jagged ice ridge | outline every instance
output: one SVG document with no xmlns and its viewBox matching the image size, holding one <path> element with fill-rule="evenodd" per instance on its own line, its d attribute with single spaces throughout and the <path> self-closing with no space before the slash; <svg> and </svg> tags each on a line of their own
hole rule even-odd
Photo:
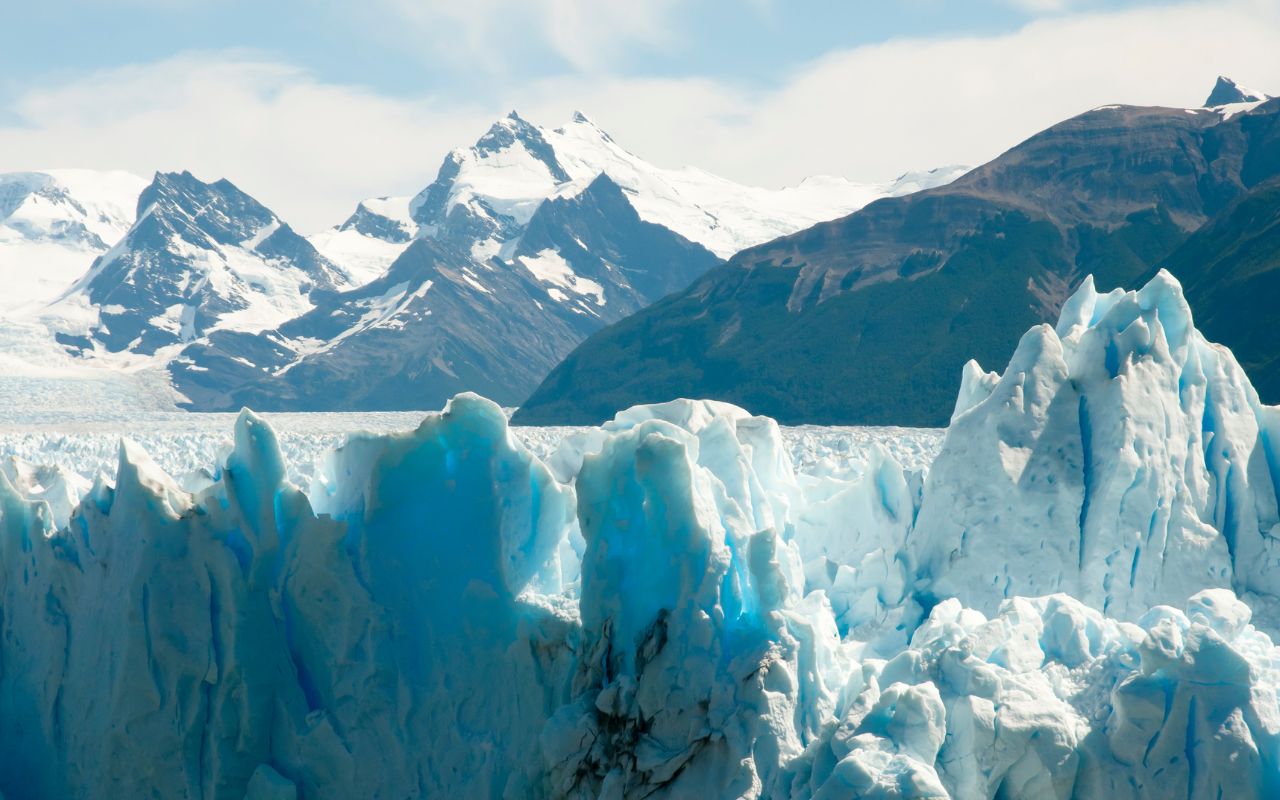
<svg viewBox="0 0 1280 800">
<path fill-rule="evenodd" d="M 183 490 L 134 445 L 122 444 L 115 483 L 99 479 L 60 528 L 49 507 L 0 477 L 0 784 L 6 798 L 88 794 L 273 798 L 301 796 L 668 797 L 1270 797 L 1280 790 L 1280 651 L 1250 617 L 1280 594 L 1275 575 L 1278 410 L 1261 406 L 1233 357 L 1196 333 L 1179 285 L 1164 273 L 1139 292 L 1098 294 L 1089 282 L 1068 302 L 1058 326 L 1032 329 L 1001 376 L 970 365 L 942 451 L 925 477 L 878 451 L 858 473 L 799 482 L 774 422 L 726 404 L 687 400 L 626 410 L 600 429 L 578 432 L 543 460 L 514 439 L 497 405 L 463 394 L 411 433 L 355 436 L 329 455 L 306 491 L 292 485 L 273 430 L 249 411 L 238 418 L 233 451 L 205 486 Z"/>
</svg>

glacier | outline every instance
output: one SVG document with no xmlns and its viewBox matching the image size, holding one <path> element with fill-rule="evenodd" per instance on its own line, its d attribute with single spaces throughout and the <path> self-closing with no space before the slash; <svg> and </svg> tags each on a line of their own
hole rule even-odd
<svg viewBox="0 0 1280 800">
<path fill-rule="evenodd" d="M 1059 325 L 1030 330 L 1002 375 L 967 365 L 951 425 L 932 464 L 901 463 L 885 445 L 797 457 L 813 437 L 722 402 L 683 400 L 625 410 L 600 428 L 566 431 L 554 447 L 522 438 L 495 403 L 464 393 L 411 431 L 350 434 L 304 475 L 291 465 L 271 424 L 248 410 L 235 417 L 233 438 L 202 479 L 173 479 L 137 442 L 120 443 L 112 478 L 10 461 L 0 472 L 0 788 L 6 798 L 97 796 L 257 798 L 366 797 L 1263 798 L 1280 794 L 1280 652 L 1274 644 L 1279 410 L 1262 406 L 1231 354 L 1198 334 L 1177 282 L 1162 272 L 1140 291 L 1099 293 L 1088 280 L 1064 307 Z"/>
</svg>

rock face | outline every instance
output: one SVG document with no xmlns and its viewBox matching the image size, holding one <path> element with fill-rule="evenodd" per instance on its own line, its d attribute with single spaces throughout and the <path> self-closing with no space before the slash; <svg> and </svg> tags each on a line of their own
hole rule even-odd
<svg viewBox="0 0 1280 800">
<path fill-rule="evenodd" d="M 1270 99 L 1269 95 L 1241 86 L 1231 79 L 1224 76 L 1219 76 L 1212 91 L 1204 103 L 1204 107 L 1211 108 L 1240 103 L 1248 103 L 1264 101 Z"/>
<path fill-rule="evenodd" d="M 271 410 L 391 409 L 440 405 L 457 392 L 478 389 L 506 406 L 518 403 L 558 360 L 590 332 L 633 313 L 669 291 L 682 287 L 718 261 L 712 254 L 660 226 L 641 220 L 615 183 L 602 174 L 578 195 L 543 202 L 529 219 L 509 261 L 480 261 L 446 237 L 414 239 L 382 276 L 361 287 L 326 299 L 310 312 L 261 335 L 219 334 L 186 352 L 188 361 L 172 368 L 177 386 L 201 408 L 239 408 L 245 405 Z"/>
<path fill-rule="evenodd" d="M 1055 126 L 945 186 L 874 203 L 858 212 L 741 253 L 682 292 L 592 337 L 571 354 L 521 407 L 517 421 L 533 424 L 598 422 L 618 408 L 680 396 L 707 396 L 742 404 L 787 422 L 941 425 L 948 419 L 962 365 L 972 356 L 985 363 L 1006 361 L 1021 333 L 1034 324 L 1053 321 L 1070 291 L 1089 273 L 1106 285 L 1133 286 L 1232 202 L 1279 174 L 1280 101 L 1269 101 L 1247 109 L 1205 110 L 1105 106 Z M 1247 337 L 1228 342 L 1247 364 L 1261 361 Z"/>
<path fill-rule="evenodd" d="M 79 337 L 63 330 L 64 342 L 85 350 L 101 349 L 152 357 L 160 348 L 186 344 L 220 329 L 254 332 L 271 328 L 313 306 L 313 295 L 333 291 L 347 282 L 343 273 L 266 208 L 225 180 L 210 184 L 185 173 L 159 174 L 138 198 L 137 220 L 118 244 L 101 257 L 57 305 L 87 310 L 88 318 Z"/>
<path fill-rule="evenodd" d="M 68 513 L 50 476 L 0 469 L 0 742 L 0 791 L 12 798 L 112 795 L 232 798 L 345 796 L 881 798 L 1270 798 L 1280 791 L 1280 652 L 1240 595 L 1266 609 L 1280 599 L 1276 554 L 1279 410 L 1261 406 L 1232 357 L 1196 332 L 1176 281 L 1162 273 L 1140 292 L 1097 294 L 1089 282 L 1066 303 L 1057 328 L 1032 329 L 1001 377 L 969 367 L 951 432 L 925 483 L 879 453 L 858 474 L 799 484 L 774 421 L 719 402 L 686 400 L 629 409 L 601 428 L 577 432 L 545 465 L 512 437 L 500 407 L 463 394 L 410 433 L 355 436 L 330 455 L 306 492 L 291 484 L 273 431 L 250 411 L 239 415 L 233 448 L 218 470 L 182 489 L 134 445 L 123 444 L 114 485 L 100 479 Z"/>
</svg>

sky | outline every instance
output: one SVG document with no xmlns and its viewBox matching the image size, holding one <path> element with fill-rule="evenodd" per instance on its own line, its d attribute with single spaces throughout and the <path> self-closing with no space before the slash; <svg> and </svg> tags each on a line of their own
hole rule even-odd
<svg viewBox="0 0 1280 800">
<path fill-rule="evenodd" d="M 494 120 L 513 108 L 535 123 L 556 127 L 580 109 L 631 151 L 663 167 L 696 166 L 745 183 L 777 187 L 820 173 L 873 182 L 944 164 L 980 164 L 1049 125 L 1101 104 L 1198 106 L 1220 73 L 1271 94 L 1280 94 L 1280 0 L 1161 2 L 1131 0 L 294 0 L 0 0 L 0 172 L 63 167 L 126 169 L 140 174 L 187 168 L 205 180 L 227 177 L 307 234 L 341 222 L 364 197 L 413 194 L 431 181 L 448 149 L 473 143 Z"/>
</svg>

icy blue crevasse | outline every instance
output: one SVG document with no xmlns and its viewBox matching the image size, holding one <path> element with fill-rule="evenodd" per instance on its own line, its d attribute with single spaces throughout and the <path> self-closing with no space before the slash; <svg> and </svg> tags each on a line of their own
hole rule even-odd
<svg viewBox="0 0 1280 800">
<path fill-rule="evenodd" d="M 819 660 L 839 644 L 826 609 L 826 626 L 795 613 L 804 589 L 787 578 L 797 554 L 774 527 L 756 528 L 768 501 L 753 474 L 730 419 L 719 417 L 704 429 L 685 418 L 683 428 L 662 418 L 640 420 L 604 442 L 599 452 L 588 454 L 578 476 L 579 518 L 586 546 L 582 570 L 581 605 L 583 648 L 574 688 L 579 700 L 562 708 L 542 735 L 550 793 L 556 796 L 646 796 L 658 790 L 685 797 L 713 789 L 725 796 L 752 796 L 816 731 L 820 720 L 808 716 L 813 709 L 831 705 L 833 688 L 825 684 Z M 708 453 L 709 443 L 719 443 L 718 453 Z"/>
</svg>

